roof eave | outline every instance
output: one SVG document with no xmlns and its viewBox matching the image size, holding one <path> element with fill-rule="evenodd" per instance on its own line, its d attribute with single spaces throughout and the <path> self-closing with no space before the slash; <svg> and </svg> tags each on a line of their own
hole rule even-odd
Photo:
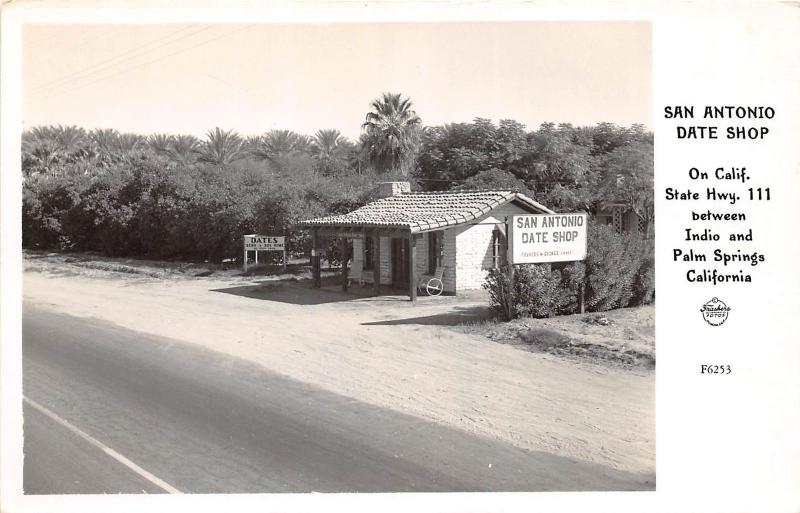
<svg viewBox="0 0 800 513">
<path fill-rule="evenodd" d="M 525 203 L 534 208 L 541 211 L 541 213 L 550 214 L 555 214 L 556 212 L 552 210 L 537 202 L 531 198 L 521 193 L 515 193 L 513 197 L 508 201 L 518 200 Z"/>
</svg>

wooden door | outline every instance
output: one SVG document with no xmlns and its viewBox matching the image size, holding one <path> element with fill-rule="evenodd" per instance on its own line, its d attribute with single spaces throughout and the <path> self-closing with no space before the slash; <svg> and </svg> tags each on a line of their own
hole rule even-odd
<svg viewBox="0 0 800 513">
<path fill-rule="evenodd" d="M 392 284 L 392 288 L 407 288 L 409 285 L 409 240 L 402 238 L 391 238 L 391 262 Z"/>
</svg>

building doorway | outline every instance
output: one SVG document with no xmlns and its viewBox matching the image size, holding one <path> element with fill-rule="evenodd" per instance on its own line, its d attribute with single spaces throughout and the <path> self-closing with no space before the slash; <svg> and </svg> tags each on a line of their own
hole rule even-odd
<svg viewBox="0 0 800 513">
<path fill-rule="evenodd" d="M 392 287 L 400 289 L 409 287 L 409 240 L 404 238 L 391 238 L 391 265 Z"/>
</svg>

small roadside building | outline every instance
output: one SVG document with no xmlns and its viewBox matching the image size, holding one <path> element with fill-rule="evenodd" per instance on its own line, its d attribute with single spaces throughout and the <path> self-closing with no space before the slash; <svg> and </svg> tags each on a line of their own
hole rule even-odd
<svg viewBox="0 0 800 513">
<path fill-rule="evenodd" d="M 441 274 L 445 292 L 453 294 L 468 290 L 480 288 L 488 270 L 500 266 L 506 257 L 505 224 L 507 216 L 525 214 L 546 214 L 554 212 L 525 195 L 511 191 L 493 190 L 446 192 L 411 192 L 409 182 L 387 182 L 379 185 L 378 199 L 349 213 L 305 220 L 296 225 L 311 231 L 315 249 L 312 253 L 312 266 L 315 276 L 315 286 L 319 286 L 319 259 L 322 237 L 339 238 L 345 251 L 352 240 L 352 260 L 349 272 L 345 265 L 343 276 L 345 288 L 348 280 L 372 284 L 375 294 L 379 294 L 381 285 L 407 290 L 412 301 L 416 300 L 416 288 L 421 276 L 434 274 L 438 270 Z"/>
</svg>

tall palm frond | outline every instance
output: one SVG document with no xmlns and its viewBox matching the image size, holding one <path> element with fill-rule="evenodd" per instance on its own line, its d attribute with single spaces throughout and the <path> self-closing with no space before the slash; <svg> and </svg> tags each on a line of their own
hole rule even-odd
<svg viewBox="0 0 800 513">
<path fill-rule="evenodd" d="M 242 146 L 242 150 L 248 154 L 252 155 L 259 147 L 261 143 L 261 136 L 254 136 L 252 135 L 245 138 Z"/>
<path fill-rule="evenodd" d="M 421 120 L 414 111 L 412 101 L 408 98 L 403 98 L 401 94 L 384 93 L 381 97 L 372 101 L 370 105 L 372 110 L 367 115 L 361 129 L 368 135 L 367 144 L 370 163 L 380 172 L 396 172 L 408 176 L 413 169 L 420 144 L 421 134 Z"/>
<path fill-rule="evenodd" d="M 311 139 L 305 135 L 301 135 L 289 130 L 271 130 L 261 136 L 251 153 L 255 158 L 268 161 L 279 166 L 291 155 L 301 153 L 310 153 Z"/>
<path fill-rule="evenodd" d="M 333 158 L 337 157 L 342 145 L 346 139 L 342 137 L 340 131 L 335 129 L 322 129 L 317 131 L 311 142 L 310 154 L 315 157 L 320 158 Z"/>
<path fill-rule="evenodd" d="M 304 154 L 309 154 L 311 150 L 313 139 L 307 135 L 297 134 L 296 137 L 293 148 L 293 153 Z"/>
<path fill-rule="evenodd" d="M 140 135 L 132 133 L 122 133 L 118 135 L 115 144 L 115 150 L 119 156 L 124 157 L 143 147 L 147 144 L 146 138 Z"/>
<path fill-rule="evenodd" d="M 318 131 L 312 140 L 310 150 L 310 154 L 314 159 L 314 169 L 319 172 L 325 175 L 341 174 L 353 169 L 357 169 L 357 166 L 352 166 L 350 161 L 357 147 L 354 144 L 341 135 L 340 131 L 333 129 L 324 129 Z"/>
<path fill-rule="evenodd" d="M 155 153 L 159 155 L 168 155 L 173 140 L 173 136 L 167 134 L 159 133 L 157 134 L 153 134 L 148 137 L 146 141 L 147 146 Z"/>
<path fill-rule="evenodd" d="M 174 136 L 170 142 L 167 154 L 171 160 L 183 164 L 188 164 L 192 163 L 197 159 L 201 152 L 202 144 L 200 140 L 193 135 L 180 135 Z"/>
<path fill-rule="evenodd" d="M 297 138 L 297 134 L 288 130 L 271 130 L 262 136 L 253 153 L 254 157 L 264 160 L 270 160 L 290 154 L 294 149 Z"/>
<path fill-rule="evenodd" d="M 242 148 L 243 140 L 237 133 L 232 130 L 226 131 L 216 126 L 214 130 L 207 132 L 207 141 L 204 142 L 201 149 L 200 160 L 210 163 L 220 165 L 228 164 L 245 156 Z"/>
<path fill-rule="evenodd" d="M 23 171 L 26 176 L 41 173 L 56 174 L 61 163 L 74 163 L 91 155 L 91 146 L 90 141 L 85 130 L 76 126 L 58 126 L 38 126 L 26 131 L 22 137 L 22 159 Z"/>
<path fill-rule="evenodd" d="M 47 131 L 50 137 L 55 143 L 60 150 L 69 153 L 78 153 L 85 150 L 88 142 L 86 131 L 82 128 L 73 125 L 67 126 L 58 125 L 54 127 L 48 127 Z"/>
<path fill-rule="evenodd" d="M 119 135 L 117 131 L 113 129 L 94 129 L 89 134 L 89 138 L 93 147 L 95 154 L 100 157 L 103 158 L 112 156 L 116 150 L 116 142 Z"/>
</svg>

